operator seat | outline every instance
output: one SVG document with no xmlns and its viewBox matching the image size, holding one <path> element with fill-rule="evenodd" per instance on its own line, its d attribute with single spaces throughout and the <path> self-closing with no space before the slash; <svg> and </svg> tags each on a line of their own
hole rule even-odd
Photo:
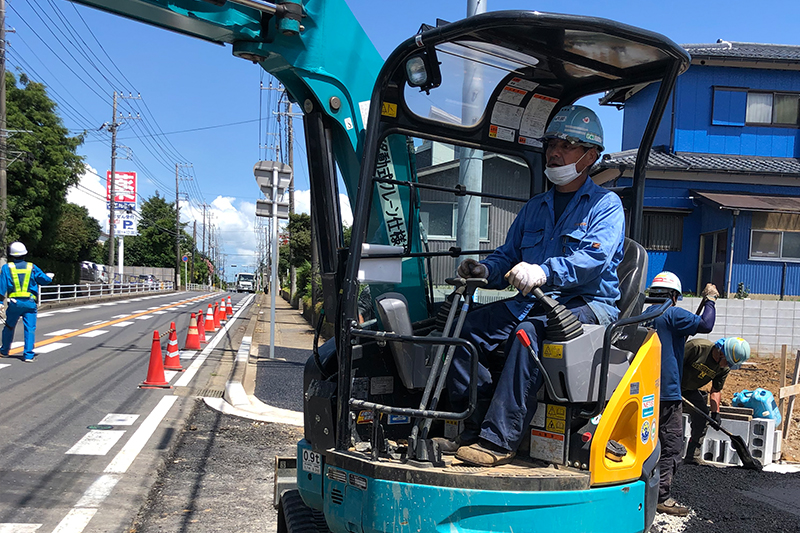
<svg viewBox="0 0 800 533">
<path fill-rule="evenodd" d="M 617 269 L 619 283 L 620 297 L 616 305 L 620 311 L 619 317 L 620 319 L 638 315 L 643 311 L 644 294 L 648 262 L 648 257 L 645 249 L 637 242 L 626 237 L 623 246 L 624 256 Z"/>
</svg>

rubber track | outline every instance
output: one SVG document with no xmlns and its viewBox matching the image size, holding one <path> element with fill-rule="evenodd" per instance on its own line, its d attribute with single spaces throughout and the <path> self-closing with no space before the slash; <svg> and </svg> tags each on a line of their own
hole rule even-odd
<svg viewBox="0 0 800 533">
<path fill-rule="evenodd" d="M 295 533 L 331 533 L 324 518 L 324 514 L 320 511 L 312 509 L 303 502 L 298 490 L 291 490 L 283 493 L 281 497 L 281 507 L 280 505 L 278 532 Z M 285 530 L 283 527 L 285 523 Z"/>
</svg>

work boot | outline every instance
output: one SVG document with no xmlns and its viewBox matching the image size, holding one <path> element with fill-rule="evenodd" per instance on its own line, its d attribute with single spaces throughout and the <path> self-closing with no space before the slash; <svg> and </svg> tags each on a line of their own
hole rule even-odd
<svg viewBox="0 0 800 533">
<path fill-rule="evenodd" d="M 702 464 L 702 448 L 701 443 L 699 444 L 689 441 L 684 461 L 684 464 L 691 465 L 697 465 Z"/>
<path fill-rule="evenodd" d="M 670 497 L 663 502 L 657 504 L 657 512 L 662 513 L 668 514 L 681 517 L 684 517 L 688 515 L 691 510 L 687 507 L 679 505 L 674 499 Z"/>
<path fill-rule="evenodd" d="M 464 435 L 459 435 L 454 439 L 450 439 L 438 437 L 431 439 L 438 444 L 440 452 L 444 455 L 454 455 L 461 446 L 468 446 L 476 442 L 477 442 L 477 437 L 473 440 L 465 440 L 462 436 Z"/>
</svg>

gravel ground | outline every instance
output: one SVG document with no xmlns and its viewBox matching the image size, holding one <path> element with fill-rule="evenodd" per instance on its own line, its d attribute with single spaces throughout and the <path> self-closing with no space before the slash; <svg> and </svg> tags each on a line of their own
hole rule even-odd
<svg viewBox="0 0 800 533">
<path fill-rule="evenodd" d="M 151 492 L 131 531 L 145 533 L 165 532 L 204 533 L 225 531 L 236 532 L 275 532 L 277 513 L 272 504 L 273 494 L 274 455 L 295 455 L 296 443 L 302 436 L 302 429 L 283 425 L 259 422 L 221 414 L 209 408 L 202 400 L 198 400 L 185 428 Z"/>
<path fill-rule="evenodd" d="M 696 466 L 685 465 L 679 469 L 672 485 L 672 495 L 679 502 L 690 507 L 693 511 L 688 517 L 680 518 L 657 514 L 653 531 L 661 533 L 707 533 L 800 532 L 800 474 L 786 474 L 750 471 L 740 468 L 720 468 L 706 465 Z"/>
</svg>

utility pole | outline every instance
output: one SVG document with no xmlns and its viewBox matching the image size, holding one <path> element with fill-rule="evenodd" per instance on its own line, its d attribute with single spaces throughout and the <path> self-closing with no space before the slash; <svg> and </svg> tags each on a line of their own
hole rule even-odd
<svg viewBox="0 0 800 533">
<path fill-rule="evenodd" d="M 192 237 L 193 249 L 193 253 L 196 253 L 196 235 L 197 231 L 196 224 L 196 219 L 193 222 L 193 232 Z M 191 272 L 190 276 L 193 284 L 195 279 L 194 259 L 194 255 L 190 256 L 191 262 Z"/>
<path fill-rule="evenodd" d="M 5 71 L 6 35 L 5 28 L 5 0 L 0 0 L 0 258 L 5 258 L 6 254 L 6 231 L 7 209 L 7 139 L 6 96 Z"/>
<path fill-rule="evenodd" d="M 291 222 L 291 215 L 294 214 L 294 174 L 293 151 L 293 128 L 292 105 L 286 92 L 283 93 L 286 97 L 287 140 L 288 164 L 292 172 L 288 189 L 289 197 L 289 202 L 290 224 Z M 287 231 L 289 242 L 290 286 L 292 305 L 295 306 L 295 296 L 297 292 L 297 281 L 296 268 L 294 264 L 294 260 L 291 243 L 291 231 L 289 226 Z M 313 263 L 312 265 L 312 280 L 313 278 Z M 312 248 L 313 246 L 313 238 L 312 240 Z"/>
<path fill-rule="evenodd" d="M 179 273 L 181 260 L 180 247 L 180 235 L 181 231 L 180 224 L 179 201 L 179 164 L 177 162 L 175 168 L 175 181 L 176 187 L 175 192 L 176 222 L 175 250 L 176 254 L 175 263 L 175 290 L 180 290 L 180 278 Z"/>
<path fill-rule="evenodd" d="M 116 179 L 115 175 L 116 165 L 116 155 L 117 113 L 117 92 L 113 91 L 112 120 L 108 127 L 112 134 L 111 151 L 111 164 L 109 210 L 109 243 L 108 266 L 109 282 L 113 288 L 113 274 L 115 243 L 114 239 L 115 213 L 115 185 Z"/>
<path fill-rule="evenodd" d="M 206 204 L 203 204 L 203 212 L 202 235 L 202 245 L 201 243 L 202 251 L 202 257 L 205 258 L 206 256 L 206 240 L 205 242 L 206 236 Z"/>
</svg>

